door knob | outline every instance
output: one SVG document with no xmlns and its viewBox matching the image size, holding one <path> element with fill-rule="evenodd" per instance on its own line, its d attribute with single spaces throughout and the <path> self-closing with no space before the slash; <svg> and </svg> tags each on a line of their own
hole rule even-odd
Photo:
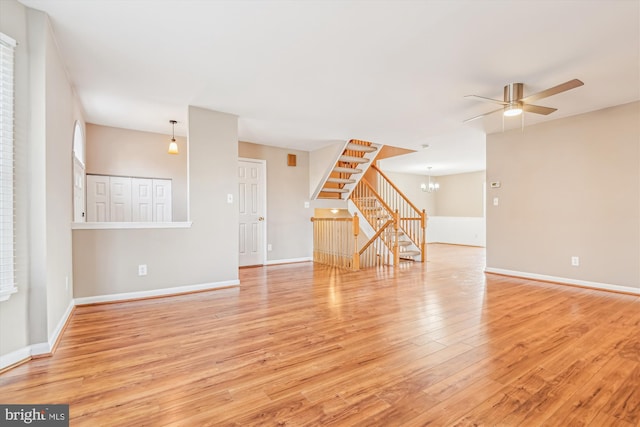
<svg viewBox="0 0 640 427">
<path fill-rule="evenodd" d="M 262 216 L 258 218 L 258 221 L 264 221 L 264 216 L 263 218 Z"/>
</svg>

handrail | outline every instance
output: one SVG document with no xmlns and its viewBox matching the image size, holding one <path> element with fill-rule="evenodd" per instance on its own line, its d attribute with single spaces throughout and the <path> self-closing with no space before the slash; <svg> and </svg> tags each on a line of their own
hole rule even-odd
<svg viewBox="0 0 640 427">
<path fill-rule="evenodd" d="M 377 164 L 372 164 L 371 167 L 372 168 L 378 172 L 390 185 L 393 189 L 397 191 L 402 197 L 413 209 L 415 211 L 419 214 L 422 212 L 408 199 L 408 198 L 386 175 L 386 174 L 375 165 Z"/>
<path fill-rule="evenodd" d="M 370 166 L 377 172 L 382 179 L 378 181 L 376 186 L 380 196 L 392 210 L 400 211 L 399 224 L 402 230 L 415 246 L 420 250 L 422 263 L 426 260 L 426 214 L 425 210 L 420 211 L 394 183 L 375 165 Z"/>
<path fill-rule="evenodd" d="M 359 254 L 362 255 L 373 242 L 375 240 L 381 235 L 388 226 L 394 223 L 394 219 L 390 219 L 378 230 L 376 232 L 366 244 L 360 249 Z"/>
<path fill-rule="evenodd" d="M 398 236 L 399 230 L 397 218 L 397 212 L 393 218 L 386 221 L 374 235 L 362 248 L 359 252 L 359 260 L 362 266 L 369 267 L 377 265 L 390 264 L 395 266 L 399 266 L 399 249 Z M 393 225 L 393 245 L 391 248 L 389 243 L 384 239 L 387 229 Z"/>
</svg>

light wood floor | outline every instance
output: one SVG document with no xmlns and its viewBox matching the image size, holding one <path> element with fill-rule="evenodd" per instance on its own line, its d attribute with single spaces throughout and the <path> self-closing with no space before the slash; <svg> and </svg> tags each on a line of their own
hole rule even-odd
<svg viewBox="0 0 640 427">
<path fill-rule="evenodd" d="M 390 426 L 449 425 L 560 426 L 640 426 L 640 297 L 482 274 L 484 249 L 431 244 L 428 264 L 410 264 L 397 270 L 383 269 L 354 273 L 306 263 L 240 270 L 242 287 L 161 299 L 77 308 L 54 357 L 32 361 L 0 375 L 0 403 L 70 403 L 71 426 L 336 425 Z"/>
</svg>

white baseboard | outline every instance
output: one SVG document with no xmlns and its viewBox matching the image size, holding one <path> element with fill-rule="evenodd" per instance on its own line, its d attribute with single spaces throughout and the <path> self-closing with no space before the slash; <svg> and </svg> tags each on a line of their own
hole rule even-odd
<svg viewBox="0 0 640 427">
<path fill-rule="evenodd" d="M 67 322 L 69 317 L 73 311 L 75 306 L 73 298 L 69 303 L 69 304 L 65 312 L 59 321 L 55 329 L 51 335 L 48 340 L 48 348 L 46 352 L 40 353 L 36 353 L 32 352 L 32 355 L 40 354 L 44 354 L 51 353 L 55 346 Z"/>
<path fill-rule="evenodd" d="M 33 356 L 46 355 L 51 353 L 66 323 L 74 308 L 74 301 L 71 300 L 65 312 L 59 321 L 51 336 L 49 337 L 47 342 L 33 344 L 10 353 L 0 356 L 0 370 L 12 365 L 30 358 Z"/>
<path fill-rule="evenodd" d="M 269 265 L 286 264 L 291 263 L 308 262 L 313 260 L 313 258 L 311 257 L 303 257 L 299 258 L 284 259 L 274 260 L 268 260 L 265 265 Z"/>
<path fill-rule="evenodd" d="M 75 305 L 82 305 L 100 303 L 113 302 L 136 299 L 173 295 L 198 291 L 211 290 L 240 285 L 239 279 L 226 281 L 191 285 L 143 291 L 122 293 L 76 298 L 74 301 Z"/>
<path fill-rule="evenodd" d="M 7 354 L 0 356 L 0 370 L 12 365 L 30 358 L 32 353 L 32 346 L 28 346 L 23 348 L 22 348 Z"/>
<path fill-rule="evenodd" d="M 496 268 L 485 267 L 485 273 L 490 273 L 508 276 L 544 281 L 549 282 L 553 282 L 595 289 L 611 291 L 628 293 L 640 295 L 640 288 L 636 288 L 624 286 L 595 282 L 565 278 L 540 274 L 523 272 Z"/>
</svg>

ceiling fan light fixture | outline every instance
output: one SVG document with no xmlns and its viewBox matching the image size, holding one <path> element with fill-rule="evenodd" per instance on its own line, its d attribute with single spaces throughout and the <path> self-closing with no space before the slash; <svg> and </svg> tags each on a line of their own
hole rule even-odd
<svg viewBox="0 0 640 427">
<path fill-rule="evenodd" d="M 506 106 L 503 114 L 507 117 L 512 117 L 520 115 L 523 111 L 520 105 L 514 104 L 516 105 L 510 105 Z"/>
</svg>

